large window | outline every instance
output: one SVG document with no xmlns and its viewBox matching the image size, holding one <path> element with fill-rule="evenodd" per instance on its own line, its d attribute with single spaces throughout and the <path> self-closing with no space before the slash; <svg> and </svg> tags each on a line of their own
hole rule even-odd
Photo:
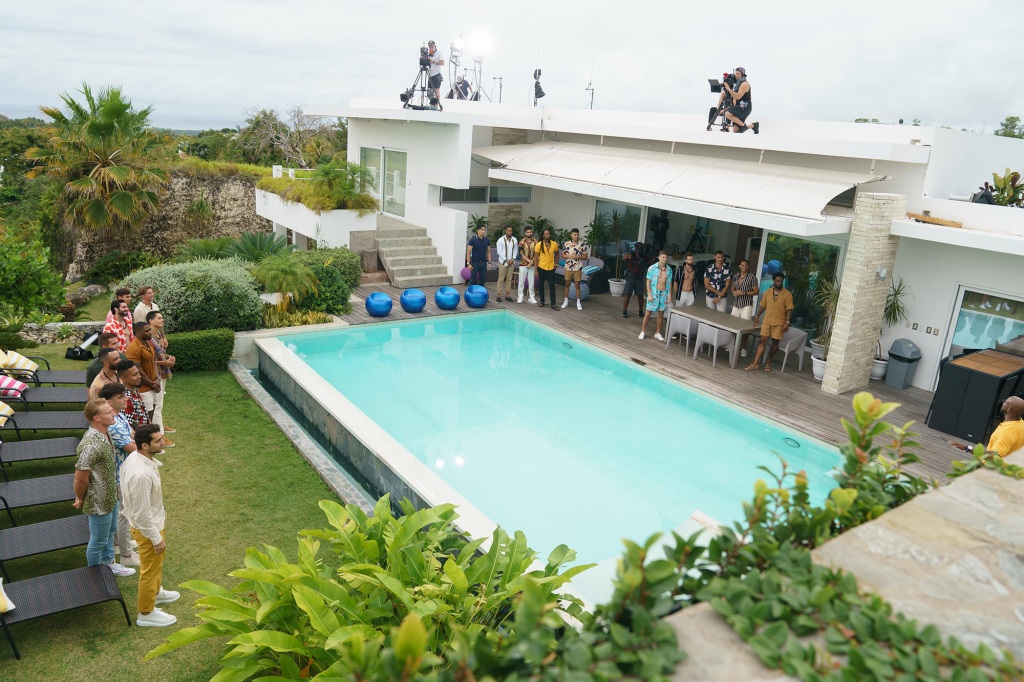
<svg viewBox="0 0 1024 682">
<path fill-rule="evenodd" d="M 441 203 L 487 203 L 488 187 L 484 186 L 477 186 L 466 189 L 457 189 L 445 187 L 441 187 Z"/>
<path fill-rule="evenodd" d="M 836 282 L 838 277 L 841 246 L 768 232 L 759 290 L 763 292 L 771 287 L 772 276 L 777 272 L 783 272 L 786 276 L 784 285 L 793 295 L 794 301 L 793 324 L 798 328 L 807 330 L 813 339 L 821 333 L 822 307 L 815 301 L 821 281 Z"/>
<path fill-rule="evenodd" d="M 996 348 L 998 344 L 1003 344 L 1024 335 L 1024 303 L 1017 300 L 964 289 L 951 343 L 953 352 L 958 353 L 964 350 Z"/>
<path fill-rule="evenodd" d="M 641 207 L 626 204 L 601 200 L 597 200 L 595 208 L 595 218 L 603 214 L 610 223 L 614 212 L 623 222 L 624 228 L 622 234 L 623 241 L 635 242 L 639 239 L 641 212 Z"/>
<path fill-rule="evenodd" d="M 532 199 L 532 187 L 520 185 L 491 185 L 489 193 L 489 203 L 530 203 Z"/>
<path fill-rule="evenodd" d="M 380 193 L 381 186 L 382 154 L 381 149 L 376 148 L 360 147 L 360 165 L 369 171 L 372 178 L 372 192 L 377 198 L 379 203 L 381 198 Z"/>
</svg>

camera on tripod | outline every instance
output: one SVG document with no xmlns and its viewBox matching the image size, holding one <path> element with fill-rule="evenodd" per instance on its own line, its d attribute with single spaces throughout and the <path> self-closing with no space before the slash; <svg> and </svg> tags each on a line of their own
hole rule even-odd
<svg viewBox="0 0 1024 682">
<path fill-rule="evenodd" d="M 718 79 L 708 79 L 711 92 L 717 94 L 721 93 L 723 84 L 727 85 L 730 89 L 734 89 L 736 84 L 736 79 L 733 73 L 727 72 L 723 74 L 721 83 Z"/>
</svg>

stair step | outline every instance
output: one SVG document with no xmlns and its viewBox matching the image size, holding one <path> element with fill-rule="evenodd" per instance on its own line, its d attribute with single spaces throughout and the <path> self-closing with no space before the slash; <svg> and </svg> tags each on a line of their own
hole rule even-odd
<svg viewBox="0 0 1024 682">
<path fill-rule="evenodd" d="M 423 254 L 394 256 L 388 253 L 387 262 L 390 267 L 398 267 L 420 265 L 430 265 L 441 264 L 442 260 L 440 256 L 433 254 Z"/>
<path fill-rule="evenodd" d="M 423 246 L 430 246 L 431 242 L 430 238 L 425 236 L 419 237 L 400 237 L 380 239 L 375 239 L 378 250 L 388 249 L 398 247 Z"/>
<path fill-rule="evenodd" d="M 427 228 L 415 227 L 391 227 L 387 228 L 377 228 L 375 235 L 377 239 L 399 238 L 406 237 L 423 237 L 427 235 Z"/>
<path fill-rule="evenodd" d="M 378 250 L 381 260 L 396 258 L 416 256 L 435 255 L 437 250 L 432 246 L 428 245 L 426 246 L 391 247 Z"/>
<path fill-rule="evenodd" d="M 436 265 L 418 265 L 394 267 L 392 266 L 386 268 L 389 274 L 393 278 L 401 278 L 410 276 L 431 275 L 447 275 L 447 269 L 444 265 L 438 264 Z"/>
<path fill-rule="evenodd" d="M 454 282 L 450 275 L 445 274 L 443 275 L 425 275 L 396 278 L 393 279 L 393 286 L 403 289 L 443 285 L 450 285 Z"/>
</svg>

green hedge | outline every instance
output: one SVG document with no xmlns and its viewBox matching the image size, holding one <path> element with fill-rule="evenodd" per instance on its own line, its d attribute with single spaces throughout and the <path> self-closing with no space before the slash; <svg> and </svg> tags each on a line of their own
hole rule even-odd
<svg viewBox="0 0 1024 682">
<path fill-rule="evenodd" d="M 325 248 L 293 252 L 300 262 L 310 269 L 318 281 L 316 294 L 310 294 L 296 303 L 298 310 L 323 312 L 336 315 L 342 315 L 351 312 L 349 301 L 352 291 L 359 285 L 361 278 L 361 267 L 359 255 L 346 248 Z"/>
<path fill-rule="evenodd" d="M 234 332 L 229 329 L 216 329 L 168 334 L 169 353 L 176 358 L 174 371 L 209 370 L 225 369 L 233 353 L 234 347 Z"/>
<path fill-rule="evenodd" d="M 263 303 L 259 297 L 255 280 L 246 268 L 247 263 L 234 259 L 219 260 L 203 260 L 185 263 L 166 264 L 135 271 L 119 284 L 134 292 L 144 285 L 152 286 L 155 291 L 155 299 L 163 312 L 168 333 L 226 328 L 236 331 L 257 329 L 262 321 Z"/>
</svg>

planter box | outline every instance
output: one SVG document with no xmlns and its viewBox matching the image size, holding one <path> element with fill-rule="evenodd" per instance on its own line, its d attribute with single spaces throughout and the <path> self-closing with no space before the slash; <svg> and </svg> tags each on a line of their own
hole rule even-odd
<svg viewBox="0 0 1024 682">
<path fill-rule="evenodd" d="M 300 203 L 286 201 L 276 194 L 264 190 L 256 189 L 256 210 L 257 214 L 275 223 L 275 227 L 289 229 L 317 243 L 324 243 L 328 247 L 349 247 L 352 232 L 375 231 L 377 218 L 376 211 L 360 217 L 357 211 L 341 210 L 329 211 L 318 214 Z"/>
</svg>

